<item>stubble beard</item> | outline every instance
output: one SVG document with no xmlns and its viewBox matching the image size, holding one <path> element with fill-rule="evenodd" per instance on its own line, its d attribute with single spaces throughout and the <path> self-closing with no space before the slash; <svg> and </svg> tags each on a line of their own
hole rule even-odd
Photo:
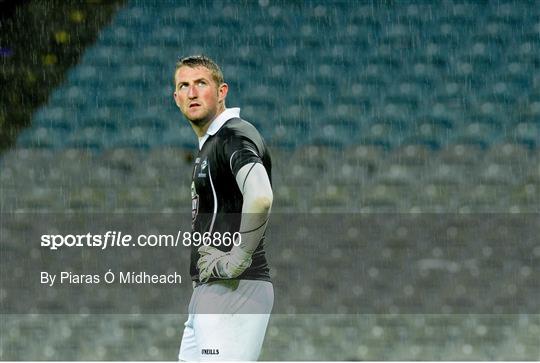
<svg viewBox="0 0 540 363">
<path fill-rule="evenodd" d="M 217 114 L 217 109 L 212 114 L 211 112 L 207 112 L 206 114 L 201 117 L 195 118 L 189 118 L 187 114 L 184 114 L 184 115 L 188 121 L 189 121 L 192 126 L 195 126 L 200 129 L 204 128 L 206 125 L 213 121 Z"/>
</svg>

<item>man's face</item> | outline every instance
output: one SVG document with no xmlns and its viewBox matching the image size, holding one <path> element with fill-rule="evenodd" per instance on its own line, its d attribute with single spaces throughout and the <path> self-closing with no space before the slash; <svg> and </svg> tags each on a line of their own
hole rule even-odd
<svg viewBox="0 0 540 363">
<path fill-rule="evenodd" d="M 212 77 L 211 71 L 204 67 L 197 67 L 193 68 L 186 66 L 182 66 L 176 71 L 175 78 L 175 87 L 174 98 L 177 105 L 186 118 L 196 125 L 203 126 L 208 122 L 213 120 L 223 107 L 228 88 L 227 84 L 222 84 L 218 86 Z"/>
</svg>

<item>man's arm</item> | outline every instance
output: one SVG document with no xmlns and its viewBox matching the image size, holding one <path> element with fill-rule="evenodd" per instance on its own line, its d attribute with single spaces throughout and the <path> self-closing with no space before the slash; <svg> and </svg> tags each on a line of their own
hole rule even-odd
<svg viewBox="0 0 540 363">
<path fill-rule="evenodd" d="M 265 231 L 269 215 L 273 201 L 273 194 L 269 178 L 265 168 L 261 163 L 249 163 L 241 168 L 235 177 L 243 197 L 242 217 L 240 226 L 241 240 L 240 248 L 251 255 L 257 247 Z"/>
<path fill-rule="evenodd" d="M 212 276 L 220 278 L 233 278 L 238 276 L 251 265 L 251 257 L 261 240 L 265 231 L 273 200 L 273 193 L 268 175 L 263 165 L 257 162 L 252 162 L 241 167 L 236 176 L 236 181 L 243 196 L 242 216 L 240 227 L 241 240 L 239 245 L 232 248 L 230 252 L 225 253 L 211 246 L 204 246 L 198 249 L 201 256 L 197 264 L 200 272 L 199 279 L 204 282 Z"/>
</svg>

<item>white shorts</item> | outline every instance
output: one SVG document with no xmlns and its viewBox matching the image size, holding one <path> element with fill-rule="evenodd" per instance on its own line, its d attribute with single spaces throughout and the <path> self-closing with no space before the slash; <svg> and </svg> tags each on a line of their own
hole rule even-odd
<svg viewBox="0 0 540 363">
<path fill-rule="evenodd" d="M 192 295 L 189 306 L 189 316 L 186 322 L 178 357 L 180 361 L 254 361 L 258 359 L 264 338 L 274 300 L 273 286 L 270 282 L 253 280 L 224 280 L 201 285 L 195 288 Z"/>
</svg>

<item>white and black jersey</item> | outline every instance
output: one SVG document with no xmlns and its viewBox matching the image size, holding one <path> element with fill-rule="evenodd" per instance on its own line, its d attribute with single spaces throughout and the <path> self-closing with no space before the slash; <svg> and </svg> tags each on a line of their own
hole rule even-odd
<svg viewBox="0 0 540 363">
<path fill-rule="evenodd" d="M 207 134 L 194 163 L 191 188 L 192 200 L 192 224 L 193 232 L 198 232 L 202 234 L 206 232 L 218 232 L 222 235 L 226 232 L 233 233 L 239 231 L 242 214 L 243 197 L 235 178 L 239 170 L 248 163 L 262 163 L 271 181 L 271 160 L 269 152 L 260 134 L 252 124 L 238 117 L 233 117 L 222 124 L 218 131 L 214 130 L 213 134 Z M 270 281 L 269 270 L 265 256 L 264 235 L 252 256 L 252 264 L 237 279 Z M 199 258 L 198 247 L 192 247 L 190 271 L 192 280 L 199 282 L 198 277 L 199 273 L 196 265 Z M 227 253 L 232 247 L 214 246 Z"/>
</svg>

